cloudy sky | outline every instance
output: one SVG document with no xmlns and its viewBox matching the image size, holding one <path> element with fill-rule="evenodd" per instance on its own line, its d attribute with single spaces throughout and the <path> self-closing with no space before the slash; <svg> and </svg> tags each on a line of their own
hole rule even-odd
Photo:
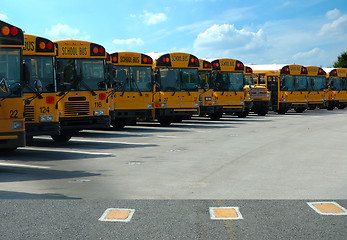
<svg viewBox="0 0 347 240">
<path fill-rule="evenodd" d="M 77 0 L 41 1 L 1 0 L 0 19 L 22 28 L 26 33 L 42 36 L 52 40 L 73 38 L 94 42 L 102 45 L 111 53 L 117 51 L 135 51 L 144 53 L 155 52 L 167 52 L 178 51 L 191 53 L 200 58 L 211 59 L 228 57 L 240 60 L 246 64 L 270 64 L 295 63 L 303 65 L 313 65 L 327 67 L 332 66 L 338 55 L 347 50 L 347 7 L 346 0 L 260 0 L 256 1 L 240 0 L 153 0 L 149 1 L 137 0 L 120 1 L 90 0 L 81 1 Z"/>
</svg>

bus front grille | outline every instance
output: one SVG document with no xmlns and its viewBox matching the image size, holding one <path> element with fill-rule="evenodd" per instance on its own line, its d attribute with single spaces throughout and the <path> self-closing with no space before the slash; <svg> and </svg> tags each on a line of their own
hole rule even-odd
<svg viewBox="0 0 347 240">
<path fill-rule="evenodd" d="M 264 88 L 252 88 L 250 91 L 250 96 L 253 98 L 265 98 L 267 95 L 266 89 Z"/>
<path fill-rule="evenodd" d="M 64 114 L 66 117 L 79 116 L 88 116 L 89 114 L 89 102 L 66 102 L 64 108 Z"/>
<path fill-rule="evenodd" d="M 34 106 L 25 106 L 24 111 L 25 121 L 28 122 L 34 122 L 35 118 L 35 113 Z"/>
</svg>

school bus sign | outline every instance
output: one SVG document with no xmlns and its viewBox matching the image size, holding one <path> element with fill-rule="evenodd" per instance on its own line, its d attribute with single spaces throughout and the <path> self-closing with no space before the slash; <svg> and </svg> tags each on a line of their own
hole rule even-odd
<svg viewBox="0 0 347 240">
<path fill-rule="evenodd" d="M 84 41 L 74 40 L 58 40 L 60 41 L 55 41 L 55 43 L 57 47 L 57 57 L 64 58 L 83 58 L 96 57 L 105 58 L 106 54 L 104 47 L 100 46 L 100 45 Z"/>
</svg>

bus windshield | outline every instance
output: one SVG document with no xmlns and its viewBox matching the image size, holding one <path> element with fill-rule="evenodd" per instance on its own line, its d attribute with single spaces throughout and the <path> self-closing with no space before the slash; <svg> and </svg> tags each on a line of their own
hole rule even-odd
<svg viewBox="0 0 347 240">
<path fill-rule="evenodd" d="M 24 92 L 33 92 L 33 89 L 35 89 L 36 82 L 39 80 L 42 84 L 42 92 L 55 92 L 56 90 L 54 78 L 53 56 L 24 56 L 24 61 L 29 64 L 29 65 L 31 69 L 31 82 L 29 83 L 31 87 L 29 89 L 28 87 L 24 88 Z"/>
<path fill-rule="evenodd" d="M 160 76 L 161 87 L 163 91 L 197 91 L 198 89 L 198 69 L 175 68 L 171 69 L 164 68 L 160 68 L 159 70 Z"/>
<path fill-rule="evenodd" d="M 245 85 L 253 85 L 253 77 L 250 75 L 244 75 L 245 83 Z"/>
<path fill-rule="evenodd" d="M 326 77 L 324 76 L 309 76 L 311 77 L 307 77 L 308 86 L 308 90 L 311 91 L 321 91 L 325 89 L 326 87 Z"/>
<path fill-rule="evenodd" d="M 343 90 L 347 90 L 347 78 L 345 77 L 333 77 L 335 78 L 331 78 L 330 81 L 329 86 L 330 90 L 336 90 L 338 91 Z"/>
<path fill-rule="evenodd" d="M 209 89 L 209 87 L 211 84 L 211 71 L 201 70 L 199 72 L 199 88 L 202 89 Z"/>
<path fill-rule="evenodd" d="M 307 78 L 306 76 L 302 76 L 291 75 L 287 76 L 281 76 L 281 91 L 303 91 L 307 90 Z"/>
<path fill-rule="evenodd" d="M 0 97 L 16 97 L 21 96 L 20 79 L 20 68 L 21 64 L 20 60 L 20 49 L 8 48 L 0 48 Z"/>
<path fill-rule="evenodd" d="M 116 71 L 115 72 L 115 76 L 114 89 L 117 91 L 152 91 L 152 88 L 151 67 L 135 66 L 119 66 L 115 67 Z"/>
<path fill-rule="evenodd" d="M 243 91 L 243 73 L 233 72 L 218 72 L 216 75 L 215 86 L 215 90 L 220 91 Z"/>
<path fill-rule="evenodd" d="M 58 91 L 73 90 L 71 91 L 90 90 L 106 90 L 105 78 L 104 69 L 104 60 L 94 59 L 57 59 L 57 75 Z"/>
</svg>

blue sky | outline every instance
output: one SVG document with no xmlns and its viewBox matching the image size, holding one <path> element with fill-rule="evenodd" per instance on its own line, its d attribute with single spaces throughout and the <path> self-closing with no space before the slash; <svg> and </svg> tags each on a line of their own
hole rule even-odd
<svg viewBox="0 0 347 240">
<path fill-rule="evenodd" d="M 135 51 L 144 53 L 155 52 L 167 52 L 178 51 L 191 53 L 200 58 L 211 59 L 228 57 L 240 60 L 246 64 L 270 64 L 295 63 L 305 65 L 313 65 L 327 67 L 332 66 L 338 55 L 347 50 L 347 5 L 345 0 L 289 0 L 285 1 L 269 0 L 248 1 L 244 0 L 167 0 L 155 1 L 132 0 L 122 1 L 88 0 L 84 1 L 72 0 L 46 1 L 36 0 L 29 1 L 15 0 L 2 0 L 0 12 L 0 19 L 22 28 L 26 33 L 42 36 L 52 40 L 73 38 L 90 41 L 103 45 L 108 52 L 123 51 Z"/>
</svg>

